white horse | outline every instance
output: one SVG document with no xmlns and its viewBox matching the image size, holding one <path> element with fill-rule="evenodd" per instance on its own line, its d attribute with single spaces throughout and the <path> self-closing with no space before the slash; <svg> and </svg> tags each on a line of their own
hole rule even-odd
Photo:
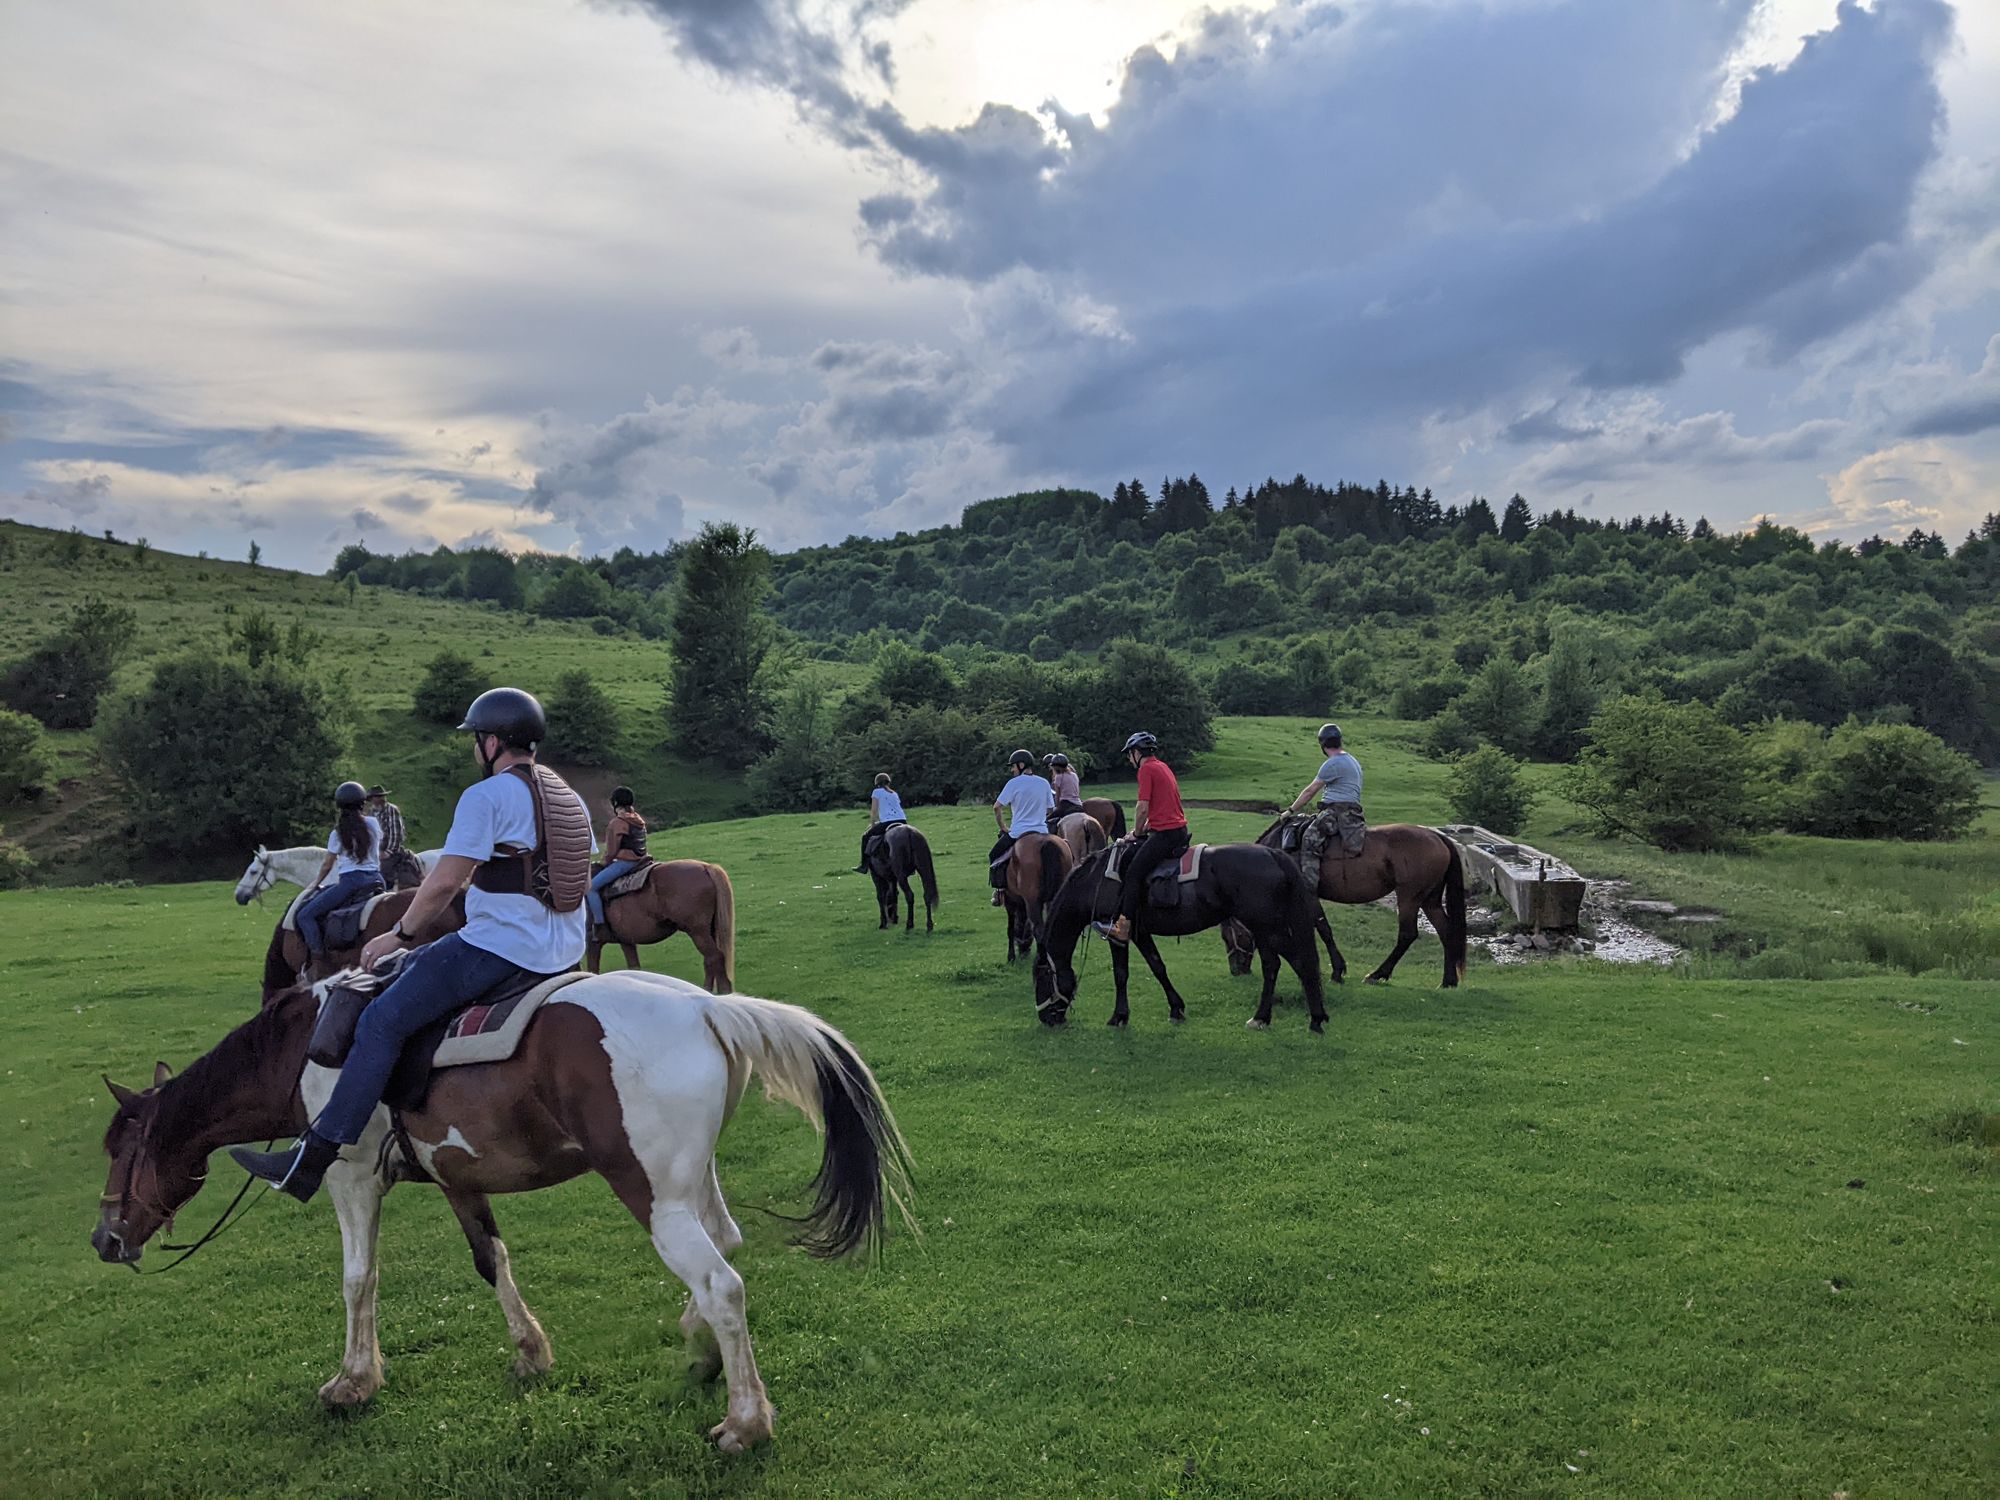
<svg viewBox="0 0 2000 1500">
<path fill-rule="evenodd" d="M 234 890 L 237 905 L 247 905 L 281 880 L 303 887 L 314 885 L 327 851 L 319 846 L 301 846 L 272 850 L 260 845 Z M 417 856 L 427 877 L 444 851 L 439 848 L 420 852 Z"/>
</svg>

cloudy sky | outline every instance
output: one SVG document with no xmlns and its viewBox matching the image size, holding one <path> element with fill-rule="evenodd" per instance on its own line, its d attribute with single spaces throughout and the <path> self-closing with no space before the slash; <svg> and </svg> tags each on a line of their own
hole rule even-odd
<svg viewBox="0 0 2000 1500">
<path fill-rule="evenodd" d="M 272 561 L 319 568 L 348 540 L 387 550 L 475 539 L 560 550 L 658 546 L 714 517 L 746 519 L 780 547 L 949 522 L 967 501 L 1024 488 L 1198 471 L 1215 491 L 1273 474 L 1401 482 L 1619 515 L 1665 507 L 1737 526 L 1762 513 L 1846 539 L 1921 524 L 1957 536 L 2000 501 L 2000 5 L 1984 0 L 1280 0 L 1191 11 L 1183 0 L 454 0 L 273 6 L 246 0 L 8 0 L 0 26 L 0 515 L 238 556 L 254 535 Z"/>
</svg>

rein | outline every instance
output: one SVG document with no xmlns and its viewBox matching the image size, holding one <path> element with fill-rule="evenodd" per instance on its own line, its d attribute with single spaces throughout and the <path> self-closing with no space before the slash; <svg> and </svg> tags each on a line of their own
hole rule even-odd
<svg viewBox="0 0 2000 1500">
<path fill-rule="evenodd" d="M 135 1261 L 129 1263 L 136 1274 L 149 1275 L 163 1274 L 177 1267 L 242 1219 L 263 1195 L 259 1194 L 240 1214 L 236 1211 L 258 1179 L 246 1173 L 244 1181 L 235 1196 L 210 1228 L 192 1243 L 161 1243 L 160 1249 L 171 1252 L 181 1252 L 176 1259 L 162 1266 L 144 1268 Z M 119 1208 L 122 1221 L 127 1203 L 132 1199 L 138 1152 L 135 1148 L 126 1164 L 123 1182 L 117 1194 L 105 1193 L 100 1195 L 100 1209 L 114 1204 Z M 208 1174 L 205 1170 L 195 1177 L 197 1195 Z M 176 1214 L 164 1212 L 161 1219 L 170 1224 Z M 266 1151 L 275 1146 L 276 1136 L 267 1142 Z M 159 1206 L 149 1204 L 156 1212 Z M 140 1146 L 147 1143 L 143 1137 Z"/>
</svg>

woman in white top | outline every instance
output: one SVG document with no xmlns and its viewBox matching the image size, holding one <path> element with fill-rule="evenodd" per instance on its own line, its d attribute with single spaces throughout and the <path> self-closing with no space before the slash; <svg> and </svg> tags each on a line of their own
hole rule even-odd
<svg viewBox="0 0 2000 1500">
<path fill-rule="evenodd" d="M 893 790 L 889 773 L 883 772 L 876 775 L 870 798 L 870 826 L 863 835 L 861 849 L 861 862 L 856 868 L 856 873 L 868 873 L 869 859 L 874 843 L 890 825 L 906 823 L 907 819 L 899 795 Z"/>
<path fill-rule="evenodd" d="M 299 933 L 314 960 L 324 952 L 323 919 L 332 912 L 386 888 L 380 868 L 382 833 L 378 820 L 362 811 L 368 793 L 359 782 L 347 781 L 338 786 L 334 799 L 339 810 L 338 822 L 327 840 L 327 854 L 312 891 L 298 907 L 295 922 Z"/>
</svg>

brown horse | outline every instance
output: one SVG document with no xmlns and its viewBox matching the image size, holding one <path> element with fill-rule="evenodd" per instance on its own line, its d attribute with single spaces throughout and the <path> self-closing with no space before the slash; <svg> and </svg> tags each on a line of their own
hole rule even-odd
<svg viewBox="0 0 2000 1500">
<path fill-rule="evenodd" d="M 377 1235 L 383 1195 L 399 1180 L 436 1182 L 459 1220 L 479 1272 L 495 1290 L 517 1351 L 516 1374 L 537 1375 L 553 1364 L 547 1335 L 517 1289 L 488 1195 L 545 1188 L 595 1170 L 650 1234 L 658 1255 L 691 1292 L 680 1328 L 727 1378 L 727 1417 L 709 1433 L 723 1451 L 736 1452 L 770 1436 L 773 1414 L 750 1347 L 742 1279 L 726 1259 L 743 1239 L 720 1194 L 713 1149 L 754 1072 L 823 1130 L 825 1145 L 801 1244 L 816 1256 L 841 1255 L 878 1238 L 889 1204 L 903 1211 L 908 1154 L 872 1074 L 843 1036 L 804 1009 L 753 998 L 712 996 L 669 975 L 623 973 L 577 980 L 536 1011 L 511 1059 L 438 1070 L 420 1107 L 402 1112 L 397 1132 L 385 1107 L 325 1175 L 343 1239 L 347 1342 L 340 1370 L 319 1391 L 330 1408 L 366 1403 L 384 1382 L 376 1321 Z M 294 1133 L 327 1101 L 336 1074 L 304 1062 L 323 987 L 290 989 L 176 1077 L 159 1063 L 152 1086 L 138 1092 L 106 1081 L 118 1105 L 104 1142 L 111 1164 L 91 1245 L 105 1263 L 137 1266 L 145 1244 L 200 1190 L 210 1154 L 226 1144 Z"/>
<path fill-rule="evenodd" d="M 1362 855 L 1344 859 L 1331 847 L 1320 864 L 1318 899 L 1344 904 L 1368 904 L 1393 893 L 1397 901 L 1399 929 L 1397 945 L 1365 981 L 1370 984 L 1386 982 L 1419 933 L 1417 911 L 1428 917 L 1444 948 L 1443 988 L 1457 987 L 1466 968 L 1465 880 L 1458 847 L 1437 830 L 1417 825 L 1391 824 L 1369 827 Z M 1232 974 L 1248 975 L 1254 947 L 1246 930 L 1234 922 L 1223 925 L 1223 935 Z M 1346 966 L 1323 910 L 1317 910 L 1317 930 L 1327 950 L 1335 983 L 1343 981 Z M 1280 816 L 1256 841 L 1263 846 L 1277 849 L 1289 819 Z"/>
<path fill-rule="evenodd" d="M 1075 863 L 1068 843 L 1059 835 L 1031 832 L 1022 835 L 1014 844 L 1006 868 L 1005 907 L 1007 918 L 1008 962 L 1030 954 L 1041 944 L 1048 905 Z"/>
<path fill-rule="evenodd" d="M 1122 838 L 1127 830 L 1126 816 L 1122 804 L 1114 799 L 1102 797 L 1084 798 L 1082 805 L 1084 811 L 1097 820 L 1108 841 Z"/>
<path fill-rule="evenodd" d="M 303 938 L 295 931 L 286 927 L 282 918 L 274 930 L 266 955 L 262 985 L 262 1004 L 269 1006 L 277 994 L 295 985 L 309 957 Z M 354 947 L 327 950 L 318 968 L 323 975 L 357 964 L 361 950 L 371 939 L 391 931 L 417 895 L 415 889 L 386 893 L 370 912 Z M 462 892 L 431 931 L 416 935 L 423 941 L 430 941 L 463 927 L 465 916 Z"/>
<path fill-rule="evenodd" d="M 1108 836 L 1103 826 L 1094 815 L 1087 811 L 1082 813 L 1073 813 L 1061 819 L 1056 830 L 1068 845 L 1075 863 L 1079 863 L 1106 846 Z"/>
<path fill-rule="evenodd" d="M 722 866 L 695 860 L 673 860 L 653 863 L 643 888 L 606 903 L 606 927 L 590 931 L 585 965 L 593 973 L 599 973 L 602 949 L 608 939 L 620 946 L 628 969 L 640 968 L 637 945 L 656 943 L 685 930 L 703 958 L 705 986 L 714 994 L 729 994 L 734 982 L 735 926 L 733 887 Z"/>
</svg>

